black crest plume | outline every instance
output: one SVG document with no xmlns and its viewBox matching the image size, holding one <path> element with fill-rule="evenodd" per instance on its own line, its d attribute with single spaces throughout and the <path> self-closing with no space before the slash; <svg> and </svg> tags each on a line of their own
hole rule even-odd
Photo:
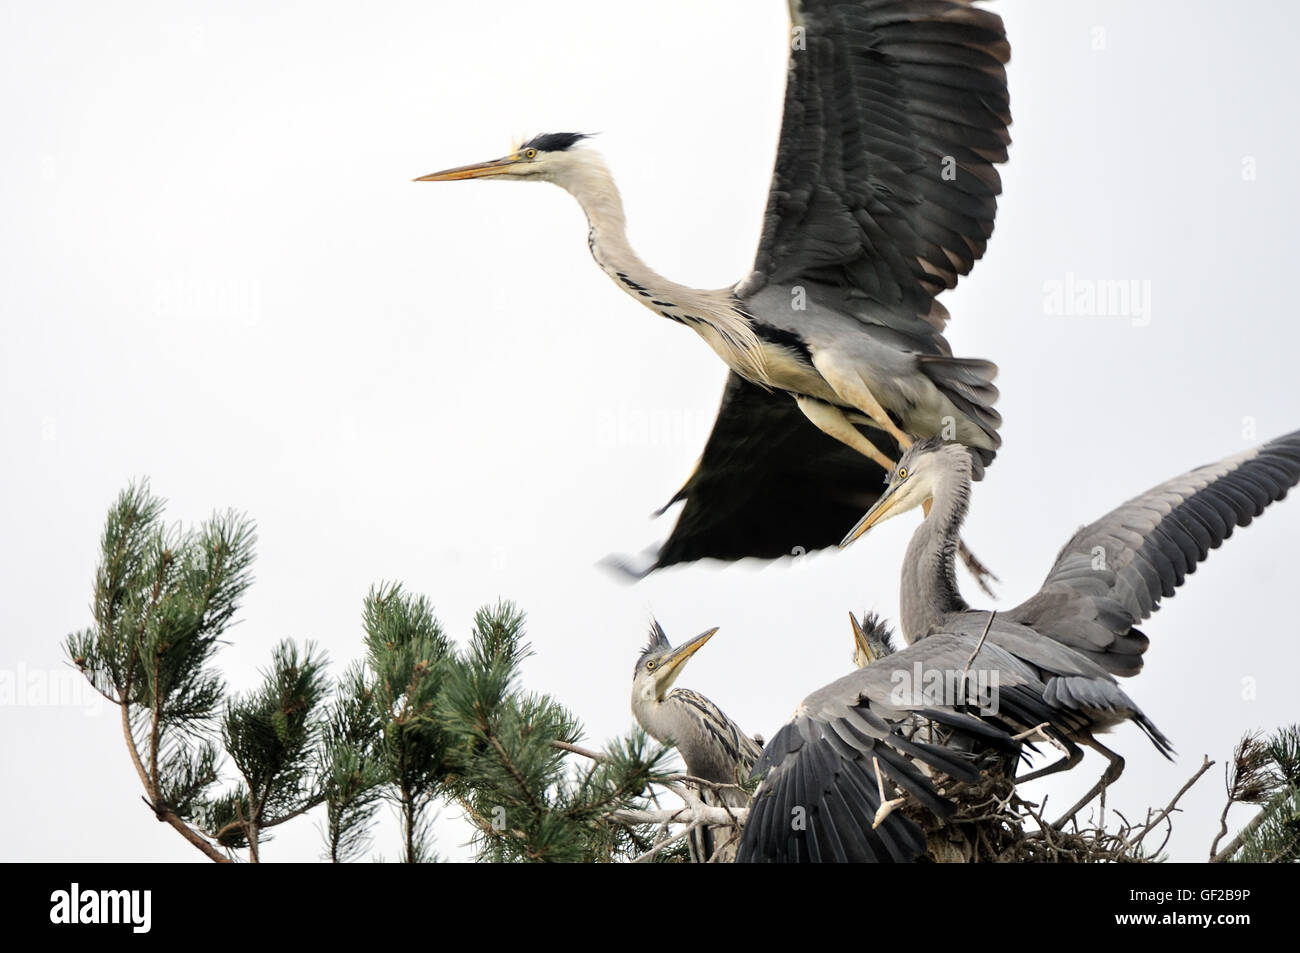
<svg viewBox="0 0 1300 953">
<path fill-rule="evenodd" d="M 589 134 L 570 132 L 538 134 L 522 144 L 521 148 L 533 148 L 541 152 L 554 152 L 567 151 L 582 140 L 589 138 Z"/>
</svg>

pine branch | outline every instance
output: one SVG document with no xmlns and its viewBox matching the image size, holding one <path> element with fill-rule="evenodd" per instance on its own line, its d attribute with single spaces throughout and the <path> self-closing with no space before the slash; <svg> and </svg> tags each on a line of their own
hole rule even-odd
<svg viewBox="0 0 1300 953">
<path fill-rule="evenodd" d="M 171 810 L 165 803 L 146 799 L 147 803 L 159 821 L 169 824 L 174 829 L 185 839 L 215 863 L 229 863 L 229 858 L 222 854 Z M 150 790 L 150 780 L 138 753 L 130 727 L 127 705 L 120 703 L 122 726 L 131 760 L 146 791 Z"/>
<path fill-rule="evenodd" d="M 1268 862 L 1300 858 L 1294 856 L 1300 846 L 1300 820 L 1289 806 L 1296 797 L 1297 783 L 1300 779 L 1300 729 L 1293 725 L 1279 730 L 1266 739 L 1259 731 L 1246 733 L 1234 749 L 1233 757 L 1225 769 L 1226 802 L 1220 816 L 1220 829 L 1210 847 L 1210 862 L 1219 863 L 1250 855 L 1252 859 Z M 1263 809 L 1250 820 L 1221 851 L 1217 846 L 1228 831 L 1227 815 L 1236 803 L 1263 804 Z"/>
</svg>

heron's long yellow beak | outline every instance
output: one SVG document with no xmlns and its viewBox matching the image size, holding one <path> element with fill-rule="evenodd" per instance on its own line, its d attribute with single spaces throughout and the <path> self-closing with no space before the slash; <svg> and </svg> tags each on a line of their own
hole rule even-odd
<svg viewBox="0 0 1300 953">
<path fill-rule="evenodd" d="M 846 535 L 839 545 L 842 548 L 847 546 L 869 530 L 874 525 L 883 519 L 894 507 L 898 498 L 896 494 L 897 487 L 902 484 L 894 484 L 887 488 L 868 511 Z"/>
<path fill-rule="evenodd" d="M 494 176 L 503 174 L 520 159 L 516 154 L 489 161 L 454 168 L 419 177 L 413 180 L 417 182 L 449 181 Z"/>
<path fill-rule="evenodd" d="M 693 639 L 679 646 L 663 658 L 655 674 L 656 686 L 661 696 L 671 685 L 688 659 L 704 645 L 719 629 L 714 627 L 697 636 Z"/>
</svg>

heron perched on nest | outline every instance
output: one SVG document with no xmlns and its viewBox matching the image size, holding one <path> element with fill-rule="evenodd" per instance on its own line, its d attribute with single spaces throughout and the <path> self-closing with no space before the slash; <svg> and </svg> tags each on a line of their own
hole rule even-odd
<svg viewBox="0 0 1300 953">
<path fill-rule="evenodd" d="M 1041 699 L 1042 687 L 1027 667 L 989 649 L 981 664 L 1005 663 L 1012 720 L 966 711 L 966 702 L 920 687 L 915 696 L 899 699 L 895 671 L 911 672 L 914 665 L 954 667 L 950 647 L 937 640 L 891 655 L 892 639 L 882 620 L 869 615 L 855 630 L 855 663 L 865 667 L 816 691 L 800 705 L 795 717 L 765 747 L 749 736 L 710 699 L 692 690 L 671 687 L 686 663 L 718 630 L 712 629 L 673 649 L 657 623 L 633 673 L 632 708 L 636 720 L 653 738 L 676 745 L 689 775 L 702 780 L 701 797 L 704 803 L 750 810 L 738 848 L 733 835 L 718 845 L 709 827 L 690 830 L 691 858 L 746 861 L 805 860 L 912 861 L 925 853 L 926 842 L 915 822 L 894 810 L 905 793 L 937 816 L 947 816 L 954 807 L 936 788 L 937 776 L 974 783 L 980 779 L 979 764 L 972 752 L 991 751 L 1014 760 L 1021 748 L 1012 731 L 1051 717 Z M 916 728 L 935 724 L 943 727 L 943 743 L 913 738 Z M 763 778 L 753 802 L 740 784 L 752 775 Z M 969 656 L 970 646 L 959 640 L 954 643 Z"/>
<path fill-rule="evenodd" d="M 1018 779 L 1026 781 L 1075 766 L 1083 756 L 1079 743 L 1095 749 L 1109 762 L 1101 780 L 1066 816 L 1073 814 L 1121 775 L 1125 761 L 1094 737 L 1125 721 L 1134 721 L 1166 757 L 1173 751 L 1169 741 L 1118 685 L 1115 676 L 1132 676 L 1140 670 L 1149 639 L 1138 628 L 1212 550 L 1300 482 L 1300 433 L 1296 432 L 1169 479 L 1079 530 L 1064 547 L 1037 594 L 990 621 L 990 613 L 970 608 L 957 589 L 953 563 L 956 541 L 969 504 L 973 463 L 968 449 L 933 438 L 916 443 L 904 453 L 881 498 L 844 539 L 846 545 L 883 520 L 922 506 L 927 514 L 913 536 L 905 556 L 900 595 L 902 632 L 913 649 L 937 638 L 982 639 L 1031 667 L 1045 684 L 1045 700 L 1061 713 L 1047 729 L 1067 750 L 1062 760 Z"/>
</svg>

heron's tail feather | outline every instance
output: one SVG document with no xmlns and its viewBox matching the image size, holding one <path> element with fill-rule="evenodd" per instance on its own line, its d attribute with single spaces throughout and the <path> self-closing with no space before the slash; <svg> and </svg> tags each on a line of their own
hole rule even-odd
<svg viewBox="0 0 1300 953">
<path fill-rule="evenodd" d="M 979 479 L 985 466 L 991 463 L 1001 442 L 998 430 L 1002 423 L 1002 417 L 994 407 L 1000 393 L 993 382 L 998 370 L 996 365 L 987 360 L 922 354 L 918 359 L 920 369 L 951 402 L 953 406 L 985 434 L 990 447 L 971 447 L 975 466 L 974 478 Z"/>
<path fill-rule="evenodd" d="M 1170 759 L 1174 749 L 1170 741 L 1114 681 L 1094 676 L 1081 675 L 1077 676 L 1055 676 L 1047 682 L 1044 699 L 1049 705 L 1095 718 L 1099 714 L 1110 717 L 1131 719 L 1143 730 L 1162 755 Z"/>
</svg>

